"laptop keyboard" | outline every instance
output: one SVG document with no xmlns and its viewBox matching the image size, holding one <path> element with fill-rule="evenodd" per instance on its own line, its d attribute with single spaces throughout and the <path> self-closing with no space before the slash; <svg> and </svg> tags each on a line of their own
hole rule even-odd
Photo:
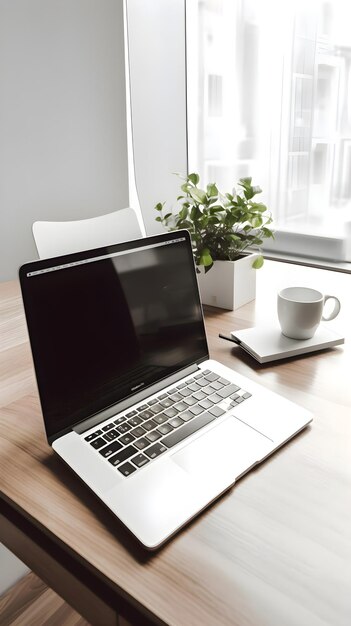
<svg viewBox="0 0 351 626">
<path fill-rule="evenodd" d="M 184 381 L 133 410 L 127 412 L 84 437 L 85 441 L 118 470 L 123 476 L 127 477 L 180 442 L 210 423 L 250 397 L 250 393 L 208 369 Z"/>
</svg>

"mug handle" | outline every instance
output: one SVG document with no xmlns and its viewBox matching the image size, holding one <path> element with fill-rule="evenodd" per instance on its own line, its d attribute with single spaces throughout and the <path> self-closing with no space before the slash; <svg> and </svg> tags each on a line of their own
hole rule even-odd
<svg viewBox="0 0 351 626">
<path fill-rule="evenodd" d="M 340 311 L 341 305 L 339 300 L 336 296 L 325 295 L 324 298 L 324 306 L 326 302 L 326 301 L 330 299 L 334 300 L 334 307 L 332 311 L 328 317 L 322 316 L 322 320 L 327 321 L 333 320 L 338 314 Z"/>
</svg>

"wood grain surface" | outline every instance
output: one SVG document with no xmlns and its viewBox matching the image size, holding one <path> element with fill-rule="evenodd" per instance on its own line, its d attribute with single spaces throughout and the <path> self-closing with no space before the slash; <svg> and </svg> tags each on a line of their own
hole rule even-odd
<svg viewBox="0 0 351 626">
<path fill-rule="evenodd" d="M 89 626 L 89 624 L 54 592 L 50 589 L 32 572 L 30 572 L 6 592 L 0 599 L 0 606 L 1 626 L 30 626 L 28 625 L 47 626 Z"/>
<path fill-rule="evenodd" d="M 257 299 L 234 312 L 206 309 L 205 316 L 211 356 L 252 379 L 309 408 L 315 414 L 312 425 L 236 485 L 155 554 L 146 553 L 120 524 L 54 454 L 46 442 L 31 360 L 18 284 L 14 282 L 0 285 L 0 460 L 1 509 L 0 539 L 90 622 L 99 624 L 94 607 L 100 601 L 135 624 L 151 623 L 184 626 L 228 625 L 249 626 L 349 626 L 351 619 L 351 362 L 349 345 L 351 322 L 350 275 L 267 261 L 257 275 Z M 342 304 L 341 314 L 329 325 L 345 334 L 346 345 L 310 355 L 262 366 L 235 346 L 218 338 L 218 332 L 225 333 L 276 319 L 276 290 L 288 285 L 308 285 L 338 296 Z M 79 581 L 85 585 L 84 607 L 80 601 Z"/>
</svg>

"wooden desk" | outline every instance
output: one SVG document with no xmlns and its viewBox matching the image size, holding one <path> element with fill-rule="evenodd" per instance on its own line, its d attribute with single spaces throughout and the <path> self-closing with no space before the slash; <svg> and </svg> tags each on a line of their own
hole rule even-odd
<svg viewBox="0 0 351 626">
<path fill-rule="evenodd" d="M 150 623 L 189 626 L 237 625 L 242 626 L 345 626 L 351 623 L 351 383 L 350 331 L 351 327 L 350 275 L 267 262 L 257 275 L 258 287 L 256 300 L 232 313 L 213 309 L 205 312 L 211 355 L 251 378 L 311 409 L 316 414 L 313 424 L 257 469 L 249 474 L 155 555 L 143 551 L 105 508 L 53 453 L 46 443 L 35 384 L 18 285 L 9 282 L 0 286 L 0 465 L 1 502 L 0 540 L 94 625 L 116 624 L 116 612 L 138 625 Z M 340 297 L 343 306 L 340 315 L 332 324 L 346 333 L 346 346 L 277 364 L 260 366 L 238 348 L 218 338 L 218 331 L 227 332 L 259 323 L 275 315 L 276 289 L 291 284 L 309 284 Z"/>
</svg>

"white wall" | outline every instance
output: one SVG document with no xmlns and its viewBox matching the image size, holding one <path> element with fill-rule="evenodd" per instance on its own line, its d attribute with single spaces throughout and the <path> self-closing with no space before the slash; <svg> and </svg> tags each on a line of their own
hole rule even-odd
<svg viewBox="0 0 351 626">
<path fill-rule="evenodd" d="M 123 21 L 123 0 L 0 0 L 0 280 L 15 278 L 19 264 L 37 257 L 31 233 L 31 226 L 34 220 L 78 219 L 108 212 L 128 205 L 128 188 Z"/>
<path fill-rule="evenodd" d="M 0 543 L 0 596 L 4 593 L 14 584 L 27 573 L 29 572 L 29 569 L 9 551 Z"/>
<path fill-rule="evenodd" d="M 131 114 L 136 185 L 147 235 L 162 231 L 163 227 L 154 221 L 157 215 L 153 206 L 160 201 L 174 202 L 179 193 L 180 182 L 173 172 L 187 173 L 186 79 L 185 34 L 185 0 L 127 0 L 127 17 L 131 104 Z"/>
</svg>

